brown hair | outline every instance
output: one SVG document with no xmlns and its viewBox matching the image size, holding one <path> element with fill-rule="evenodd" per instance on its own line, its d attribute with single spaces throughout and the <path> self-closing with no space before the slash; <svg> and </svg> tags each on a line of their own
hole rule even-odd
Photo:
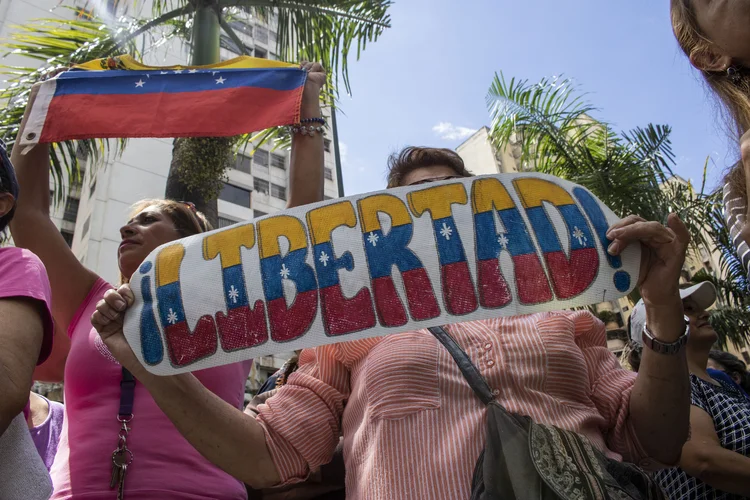
<svg viewBox="0 0 750 500">
<path fill-rule="evenodd" d="M 181 237 L 186 237 L 209 231 L 213 229 L 211 225 L 203 214 L 195 209 L 195 207 L 190 203 L 178 201 L 161 199 L 143 199 L 131 206 L 130 217 L 132 218 L 149 206 L 154 206 L 158 208 L 160 212 L 168 216 Z M 130 279 L 120 273 L 121 283 L 128 283 Z"/>
<path fill-rule="evenodd" d="M 720 100 L 724 107 L 725 113 L 739 137 L 750 129 L 750 75 L 745 69 L 739 69 L 734 81 L 726 71 L 709 71 L 698 68 L 708 85 Z M 689 58 L 699 53 L 711 51 L 714 45 L 703 33 L 698 24 L 695 12 L 692 5 L 692 0 L 671 0 L 671 20 L 674 33 L 681 48 Z M 741 161 L 726 174 L 725 180 L 733 191 L 747 201 L 745 174 Z"/>
<path fill-rule="evenodd" d="M 387 187 L 392 188 L 400 186 L 405 176 L 409 173 L 419 168 L 441 165 L 447 166 L 453 169 L 457 175 L 468 177 L 473 176 L 466 168 L 462 159 L 457 153 L 449 149 L 441 148 L 432 148 L 411 146 L 405 148 L 398 153 L 393 153 L 388 160 Z"/>
</svg>

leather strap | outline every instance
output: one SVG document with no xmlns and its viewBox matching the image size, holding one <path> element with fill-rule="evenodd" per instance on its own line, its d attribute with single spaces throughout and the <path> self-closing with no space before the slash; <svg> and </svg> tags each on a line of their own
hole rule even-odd
<svg viewBox="0 0 750 500">
<path fill-rule="evenodd" d="M 118 414 L 121 418 L 130 418 L 133 414 L 134 393 L 136 382 L 134 376 L 129 371 L 123 367 L 122 370 L 122 376 L 120 384 L 120 402 Z"/>
<path fill-rule="evenodd" d="M 442 326 L 437 326 L 428 329 L 448 351 L 453 358 L 464 377 L 476 395 L 485 405 L 489 405 L 495 398 L 489 385 L 466 353 Z"/>
</svg>

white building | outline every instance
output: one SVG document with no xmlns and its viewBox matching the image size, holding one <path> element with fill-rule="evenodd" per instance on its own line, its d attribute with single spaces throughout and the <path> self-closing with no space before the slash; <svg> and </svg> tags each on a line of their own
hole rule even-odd
<svg viewBox="0 0 750 500">
<path fill-rule="evenodd" d="M 121 156 L 94 164 L 81 158 L 86 173 L 80 186 L 66 186 L 66 198 L 52 210 L 53 219 L 81 262 L 111 283 L 118 283 L 117 249 L 121 239 L 119 229 L 127 220 L 130 206 L 143 198 L 163 198 L 172 154 L 172 139 L 135 139 L 130 141 Z M 253 155 L 249 152 L 239 154 L 219 197 L 219 226 L 224 226 L 284 209 L 288 195 L 289 177 L 289 150 L 271 151 L 271 146 L 264 146 Z M 95 9 L 110 9 L 110 16 L 150 17 L 151 3 L 113 0 L 6 0 L 0 3 L 0 37 L 7 41 L 13 27 L 38 18 L 70 18 L 83 15 Z M 267 23 L 246 16 L 245 20 L 235 19 L 230 23 L 249 51 L 253 56 L 275 59 L 276 36 L 273 18 Z M 157 66 L 186 64 L 190 61 L 188 45 L 175 41 L 144 52 L 144 63 Z M 337 146 L 328 130 L 325 140 L 325 198 L 338 197 L 334 150 Z M 256 366 L 250 379 L 263 381 L 269 373 L 280 367 L 285 356 L 263 358 L 268 366 Z M 221 35 L 221 60 L 237 57 L 239 50 L 230 38 Z M 30 66 L 34 61 L 12 54 L 2 62 L 9 65 Z"/>
</svg>

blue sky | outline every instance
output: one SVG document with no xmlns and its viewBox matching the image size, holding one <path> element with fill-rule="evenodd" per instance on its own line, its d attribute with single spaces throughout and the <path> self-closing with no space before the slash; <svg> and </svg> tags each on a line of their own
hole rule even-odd
<svg viewBox="0 0 750 500">
<path fill-rule="evenodd" d="M 596 0 L 465 0 L 461 2 L 442 0 L 397 0 L 391 9 L 392 27 L 350 67 L 353 97 L 342 96 L 339 135 L 342 146 L 345 192 L 349 195 L 383 188 L 386 156 L 406 145 L 425 145 L 455 148 L 460 142 L 461 128 L 474 129 L 490 123 L 484 99 L 495 72 L 536 81 L 545 76 L 562 75 L 575 79 L 599 111 L 592 115 L 613 124 L 618 131 L 649 123 L 672 125 L 673 148 L 678 160 L 677 173 L 699 183 L 706 157 L 711 155 L 709 186 L 716 186 L 723 171 L 736 159 L 736 150 L 701 82 L 677 46 L 671 31 L 667 0 L 630 0 L 623 2 Z M 452 138 L 442 137 L 432 129 L 440 123 L 451 125 Z"/>
</svg>

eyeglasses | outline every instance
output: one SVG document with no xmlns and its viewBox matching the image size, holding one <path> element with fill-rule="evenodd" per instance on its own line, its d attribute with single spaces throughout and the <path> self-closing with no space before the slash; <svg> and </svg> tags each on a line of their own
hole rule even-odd
<svg viewBox="0 0 750 500">
<path fill-rule="evenodd" d="M 461 179 L 465 177 L 458 175 L 447 176 L 430 178 L 420 180 L 406 185 L 407 186 L 414 186 L 428 183 L 437 182 L 456 179 Z"/>
</svg>

